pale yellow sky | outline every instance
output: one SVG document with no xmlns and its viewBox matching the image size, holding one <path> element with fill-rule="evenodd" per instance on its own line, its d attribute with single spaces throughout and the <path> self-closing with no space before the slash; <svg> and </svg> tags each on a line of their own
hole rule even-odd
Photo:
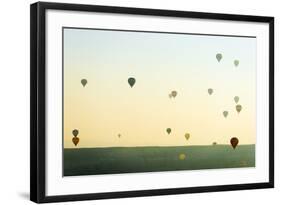
<svg viewBox="0 0 281 205">
<path fill-rule="evenodd" d="M 256 95 L 255 85 L 256 81 L 255 63 L 256 59 L 256 38 L 250 38 L 167 34 L 126 32 L 73 29 L 64 29 L 64 148 L 73 148 L 72 137 L 72 129 L 78 129 L 80 141 L 77 147 L 149 146 L 163 146 L 208 145 L 214 142 L 221 144 L 229 144 L 230 137 L 237 137 L 241 144 L 254 144 L 256 133 L 255 109 Z M 238 114 L 235 109 L 236 105 L 233 98 L 237 95 L 241 98 L 239 102 L 243 107 L 242 111 Z M 127 81 L 129 77 L 133 77 L 137 80 L 133 88 L 129 86 Z M 179 92 L 175 99 L 170 99 L 168 95 L 173 90 Z M 218 63 L 215 56 L 218 52 L 223 54 L 222 60 Z M 88 79 L 88 83 L 84 88 L 80 82 L 84 78 Z M 238 67 L 234 66 L 233 61 L 238 58 L 240 63 Z M 225 109 L 230 113 L 225 119 L 222 114 Z M 207 93 L 208 88 L 213 88 L 214 92 L 211 96 Z M 188 142 L 183 135 L 190 132 L 190 138 Z M 170 127 L 172 131 L 169 136 L 165 130 Z M 121 137 L 117 138 L 120 132 Z"/>
</svg>

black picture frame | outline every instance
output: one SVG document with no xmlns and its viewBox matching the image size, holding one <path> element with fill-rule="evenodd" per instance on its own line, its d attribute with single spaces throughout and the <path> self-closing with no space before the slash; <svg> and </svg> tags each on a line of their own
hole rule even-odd
<svg viewBox="0 0 281 205">
<path fill-rule="evenodd" d="M 148 196 L 192 193 L 237 190 L 268 188 L 274 188 L 274 17 L 239 15 L 211 13 L 194 12 L 167 10 L 162 10 L 139 8 L 116 7 L 75 4 L 55 3 L 39 2 L 31 5 L 30 10 L 30 111 L 30 199 L 35 202 L 40 203 L 85 200 L 91 200 L 115 198 Z M 46 183 L 45 179 L 46 173 L 45 157 L 46 126 L 45 128 L 46 106 L 46 91 L 45 93 L 46 83 L 45 79 L 46 75 L 45 60 L 46 10 L 48 9 L 74 11 L 98 12 L 105 13 L 116 13 L 134 15 L 143 15 L 187 18 L 208 19 L 237 21 L 258 22 L 268 23 L 269 27 L 269 102 L 270 105 L 269 110 L 269 182 L 230 185 L 210 186 L 186 188 L 175 188 L 152 190 L 128 191 L 120 192 L 98 193 L 52 196 L 46 196 L 45 187 Z"/>
</svg>

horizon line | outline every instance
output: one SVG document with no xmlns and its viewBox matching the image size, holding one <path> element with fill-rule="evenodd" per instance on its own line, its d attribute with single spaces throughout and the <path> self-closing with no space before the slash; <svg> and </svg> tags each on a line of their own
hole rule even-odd
<svg viewBox="0 0 281 205">
<path fill-rule="evenodd" d="M 169 148 L 169 147 L 171 148 L 180 147 L 178 148 L 183 147 L 188 147 L 205 146 L 205 147 L 210 146 L 214 147 L 217 146 L 232 146 L 229 144 L 218 144 L 214 145 L 210 144 L 211 145 L 194 145 L 178 146 L 120 146 L 104 147 L 74 147 L 73 148 L 69 147 L 65 148 L 65 147 L 62 149 L 89 149 L 98 148 L 96 149 L 101 148 Z M 243 146 L 256 145 L 254 144 L 241 144 L 239 145 L 237 146 Z"/>
</svg>

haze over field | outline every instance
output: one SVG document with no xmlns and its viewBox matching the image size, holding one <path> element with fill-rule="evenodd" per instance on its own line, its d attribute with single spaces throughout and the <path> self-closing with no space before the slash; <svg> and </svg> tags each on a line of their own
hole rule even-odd
<svg viewBox="0 0 281 205">
<path fill-rule="evenodd" d="M 255 144 L 256 136 L 256 38 L 196 35 L 168 34 L 77 29 L 64 28 L 64 148 L 74 148 L 72 131 L 75 129 L 79 130 L 79 141 L 78 148 L 95 147 L 172 146 L 201 145 L 209 145 L 215 142 L 219 144 L 229 144 L 232 137 L 238 137 L 239 145 L 246 144 Z M 238 104 L 242 104 L 242 111 L 238 114 L 234 97 L 239 96 Z M 132 87 L 128 82 L 128 78 L 134 78 L 135 82 Z M 176 97 L 168 96 L 173 91 L 177 91 Z M 222 58 L 218 61 L 217 54 L 222 54 Z M 172 129 L 170 134 L 166 133 L 168 128 Z M 187 141 L 186 132 L 190 135 Z M 87 83 L 80 81 L 86 79 Z M 223 111 L 227 111 L 227 117 Z"/>
</svg>

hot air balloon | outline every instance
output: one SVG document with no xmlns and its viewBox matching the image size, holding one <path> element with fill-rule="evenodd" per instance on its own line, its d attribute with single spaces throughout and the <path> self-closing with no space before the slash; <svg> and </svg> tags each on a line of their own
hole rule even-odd
<svg viewBox="0 0 281 205">
<path fill-rule="evenodd" d="M 232 138 L 231 138 L 230 142 L 233 148 L 234 149 L 235 149 L 239 142 L 238 138 L 234 137 Z"/>
<path fill-rule="evenodd" d="M 213 91 L 213 89 L 211 88 L 208 89 L 208 94 L 211 95 L 212 95 Z"/>
<path fill-rule="evenodd" d="M 226 118 L 228 115 L 228 111 L 223 111 L 223 116 Z"/>
<path fill-rule="evenodd" d="M 177 95 L 177 91 L 172 91 L 171 94 L 173 98 L 174 96 L 174 99 Z"/>
<path fill-rule="evenodd" d="M 240 105 L 236 105 L 236 110 L 239 114 L 242 109 L 242 106 Z"/>
<path fill-rule="evenodd" d="M 118 138 L 122 137 L 121 136 L 121 134 L 118 134 Z"/>
<path fill-rule="evenodd" d="M 78 136 L 79 132 L 77 129 L 74 129 L 72 132 L 73 136 L 76 137 Z"/>
<path fill-rule="evenodd" d="M 185 133 L 185 137 L 187 141 L 190 137 L 190 134 L 189 133 Z"/>
<path fill-rule="evenodd" d="M 87 83 L 87 80 L 86 79 L 82 79 L 81 82 L 81 83 L 83 86 L 84 88 Z"/>
<path fill-rule="evenodd" d="M 130 85 L 132 87 L 133 87 L 136 81 L 135 78 L 131 77 L 128 79 L 129 86 Z"/>
<path fill-rule="evenodd" d="M 169 135 L 171 132 L 171 128 L 167 128 L 166 131 Z"/>
<path fill-rule="evenodd" d="M 219 54 L 216 54 L 216 58 L 218 62 L 220 62 L 222 58 L 222 54 L 221 53 L 217 53 Z"/>
<path fill-rule="evenodd" d="M 178 154 L 180 155 L 178 156 L 180 160 L 185 160 L 186 156 L 185 154 L 181 153 L 182 154 Z"/>
<path fill-rule="evenodd" d="M 236 96 L 234 98 L 235 103 L 237 104 L 239 100 L 239 98 L 240 97 Z"/>
<path fill-rule="evenodd" d="M 213 142 L 212 144 L 213 146 L 217 145 L 217 142 Z"/>
<path fill-rule="evenodd" d="M 72 133 L 74 137 L 72 138 L 72 142 L 73 142 L 76 147 L 79 142 L 79 138 L 77 137 L 79 133 L 80 132 L 76 129 L 75 128 L 72 132 Z"/>
<path fill-rule="evenodd" d="M 76 147 L 79 142 L 79 138 L 77 137 L 73 137 L 72 139 L 72 143 L 73 142 Z"/>
<path fill-rule="evenodd" d="M 234 60 L 234 65 L 237 67 L 239 64 L 239 60 Z"/>
</svg>

